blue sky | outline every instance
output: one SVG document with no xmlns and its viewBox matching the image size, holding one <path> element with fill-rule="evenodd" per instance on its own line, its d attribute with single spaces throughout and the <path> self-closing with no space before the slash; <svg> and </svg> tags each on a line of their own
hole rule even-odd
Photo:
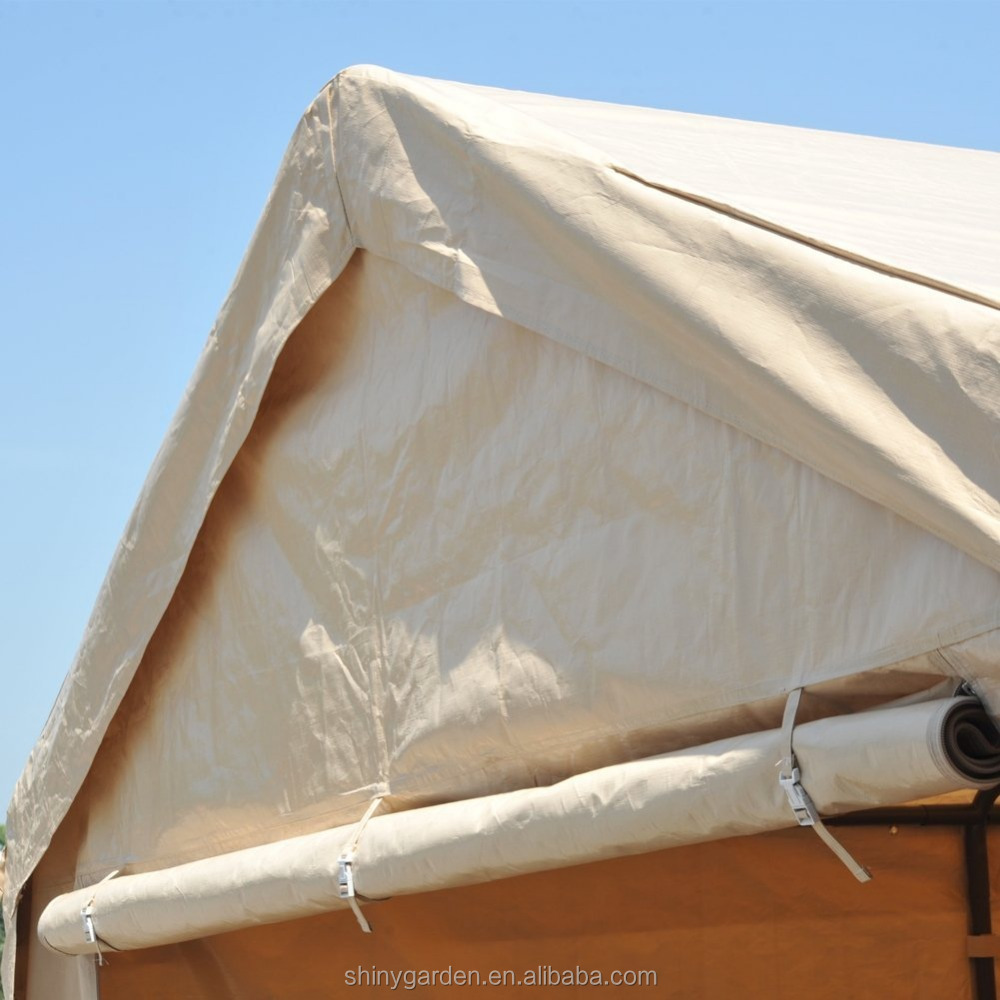
<svg viewBox="0 0 1000 1000">
<path fill-rule="evenodd" d="M 329 78 L 347 65 L 372 62 L 410 73 L 511 88 L 1000 151 L 996 41 L 1000 34 L 1000 4 L 992 2 L 743 3 L 677 2 L 392 3 L 196 2 L 42 3 L 5 0 L 0 5 L 0 184 L 0 283 L 4 361 L 0 374 L 0 798 L 5 804 L 69 666 L 123 526 L 258 218 L 283 150 L 300 113 Z"/>
</svg>

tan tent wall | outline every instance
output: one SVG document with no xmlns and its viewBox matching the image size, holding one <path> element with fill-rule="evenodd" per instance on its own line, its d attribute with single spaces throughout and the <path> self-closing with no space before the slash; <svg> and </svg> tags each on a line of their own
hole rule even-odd
<svg viewBox="0 0 1000 1000">
<path fill-rule="evenodd" d="M 949 621 L 991 620 L 997 603 L 994 575 L 957 551 L 807 469 L 649 388 L 637 387 L 625 377 L 503 320 L 485 315 L 372 255 L 360 254 L 291 340 L 279 363 L 254 430 L 213 505 L 177 593 L 66 824 L 66 837 L 36 875 L 35 921 L 51 897 L 89 883 L 125 861 L 141 871 L 325 827 L 356 818 L 363 796 L 354 791 L 335 804 L 340 789 L 372 789 L 370 776 L 339 773 L 345 759 L 342 742 L 316 743 L 323 755 L 303 765 L 303 738 L 314 732 L 349 733 L 352 745 L 365 745 L 366 714 L 342 712 L 343 698 L 309 698 L 310 673 L 325 654 L 321 644 L 298 646 L 302 633 L 291 631 L 292 655 L 273 655 L 282 619 L 233 609 L 228 595 L 245 593 L 240 576 L 255 586 L 253 558 L 261 539 L 289 524 L 289 501 L 270 484 L 285 482 L 306 432 L 314 434 L 337 391 L 376 337 L 396 336 L 399 349 L 451 352 L 453 372 L 462 338 L 474 337 L 486 354 L 469 356 L 469 370 L 496 370 L 496 359 L 512 355 L 536 380 L 514 397 L 522 420 L 534 416 L 539 457 L 554 453 L 544 434 L 580 405 L 582 386 L 597 395 L 606 421 L 616 405 L 637 422 L 621 422 L 622 446 L 612 450 L 623 471 L 645 432 L 656 460 L 622 476 L 629 481 L 660 468 L 664 495 L 677 489 L 669 456 L 694 453 L 695 445 L 677 429 L 714 427 L 727 461 L 765 462 L 771 498 L 753 508 L 754 531 L 742 547 L 745 568 L 759 542 L 758 563 L 773 585 L 748 588 L 749 598 L 772 601 L 776 611 L 795 605 L 804 584 L 822 589 L 824 572 L 842 606 L 812 620 L 825 636 L 811 652 L 815 681 L 866 665 L 888 668 L 818 685 L 821 715 L 843 711 L 919 690 L 944 673 L 962 676 L 963 662 L 936 650 Z M 542 744 L 532 761 L 534 778 L 517 770 L 528 743 L 522 738 L 502 773 L 488 728 L 467 726 L 463 709 L 454 713 L 456 728 L 436 734 L 450 752 L 437 756 L 436 786 L 408 791 L 403 769 L 392 778 L 396 806 L 419 805 L 423 797 L 489 792 L 619 759 L 644 747 L 655 749 L 777 724 L 783 697 L 691 717 L 664 686 L 662 665 L 678 633 L 671 623 L 698 617 L 694 609 L 664 619 L 657 610 L 680 598 L 695 608 L 711 603 L 689 571 L 670 577 L 666 552 L 647 594 L 636 593 L 637 641 L 649 648 L 626 659 L 633 692 L 618 684 L 615 699 L 590 708 L 563 680 L 564 710 L 574 705 L 588 736 L 563 760 Z M 796 655 L 795 635 L 766 629 L 781 648 L 758 646 L 716 652 L 716 682 L 708 681 L 709 661 L 674 654 L 676 664 L 698 666 L 689 677 L 715 698 L 741 658 L 755 675 Z M 773 564 L 779 547 L 796 550 L 835 531 L 847 541 L 808 579 L 781 580 Z M 74 995 L 50 984 L 79 976 L 77 962 L 40 954 L 30 948 L 35 981 L 47 984 L 40 996 Z M 491 739 L 491 768 L 463 787 L 460 768 L 486 736 Z M 606 458 L 606 446 L 586 426 L 578 439 L 583 471 Z M 864 587 L 845 590 L 838 581 L 860 575 L 848 566 L 877 565 L 882 580 L 866 575 Z M 686 714 L 683 723 L 643 730 L 640 721 L 654 707 L 663 720 Z M 421 303 L 416 323 L 388 319 L 405 303 Z M 249 720 L 253 734 L 222 736 L 227 726 Z M 874 601 L 892 610 L 874 620 L 864 612 Z M 317 495 L 330 493 L 329 474 L 319 469 Z M 299 730 L 261 727 L 257 720 L 266 716 Z M 450 431 L 432 423 L 422 432 L 429 441 Z M 284 599 L 279 589 L 265 599 L 271 615 Z M 611 550 L 596 558 L 606 574 L 615 557 Z M 606 482 L 595 482 L 593 495 L 608 503 Z M 325 427 L 348 427 L 335 408 Z M 780 668 L 770 690 L 781 692 L 787 674 Z M 702 446 L 696 457 L 711 467 L 713 451 Z M 790 525 L 782 512 L 798 508 L 801 521 Z M 176 737 L 180 733 L 216 733 L 212 739 Z M 312 785 L 296 786 L 295 774 L 311 775 Z M 923 651 L 894 667 L 894 655 Z M 656 480 L 646 485 L 656 514 Z M 302 614 L 301 591 L 288 598 Z M 601 661 L 606 674 L 616 660 L 612 654 Z M 511 493 L 519 504 L 527 491 L 518 486 Z M 420 393 L 433 392 L 417 371 Z M 744 617 L 761 623 L 760 606 Z M 464 495 L 470 485 L 467 477 L 455 482 Z M 327 672 L 332 693 L 341 675 Z M 559 398 L 560 381 L 572 391 Z M 329 715 L 311 714 L 318 703 Z"/>
<path fill-rule="evenodd" d="M 950 546 L 783 455 L 635 380 L 498 317 L 489 316 L 373 254 L 361 253 L 298 329 L 281 357 L 252 432 L 218 492 L 182 580 L 85 786 L 87 825 L 73 877 L 84 886 L 125 862 L 146 871 L 352 822 L 378 794 L 398 809 L 543 785 L 595 768 L 776 725 L 789 685 L 842 681 L 821 714 L 836 714 L 912 691 L 960 669 L 934 650 L 991 626 L 1000 614 L 1000 577 Z M 893 677 L 860 676 L 889 668 Z"/>
<path fill-rule="evenodd" d="M 996 309 L 900 276 L 890 261 L 871 268 L 627 178 L 600 151 L 484 94 L 364 68 L 340 75 L 309 110 L 293 139 L 257 234 L 113 564 L 71 677 L 15 795 L 9 827 L 16 846 L 8 872 L 16 893 L 36 864 L 78 789 L 177 582 L 211 498 L 247 433 L 280 346 L 359 245 L 386 256 L 462 299 L 588 355 L 742 429 L 949 540 L 988 566 L 1000 566 L 996 471 L 991 452 L 996 415 L 995 365 L 988 351 L 996 330 Z M 831 139 L 829 162 L 855 162 L 858 148 Z M 605 206 L 606 211 L 580 214 L 581 204 Z"/>
<path fill-rule="evenodd" d="M 464 969 L 525 971 L 537 968 L 656 971 L 656 988 L 493 987 L 398 989 L 395 993 L 420 997 L 596 995 L 800 1000 L 805 995 L 822 1000 L 886 1000 L 965 1000 L 970 997 L 960 830 L 922 828 L 841 830 L 849 849 L 871 861 L 877 878 L 865 887 L 856 884 L 808 831 L 798 830 L 718 842 L 391 901 L 369 907 L 375 934 L 363 936 L 349 911 L 224 935 L 182 945 L 111 956 L 101 975 L 101 1000 L 229 1000 L 315 1000 L 320 997 L 395 995 L 387 988 L 346 987 L 348 970 Z"/>
<path fill-rule="evenodd" d="M 257 235 L 118 552 L 74 668 L 11 804 L 8 913 L 40 858 L 33 906 L 128 859 L 150 869 L 349 820 L 373 793 L 389 792 L 404 806 L 544 783 L 598 765 L 676 746 L 707 726 L 761 728 L 788 687 L 858 677 L 848 709 L 871 697 L 876 672 L 905 660 L 916 690 L 940 675 L 971 675 L 988 698 L 996 692 L 997 656 L 958 658 L 953 644 L 996 628 L 1000 529 L 996 462 L 996 310 L 983 295 L 904 273 L 886 260 L 862 267 L 848 254 L 644 183 L 592 148 L 479 94 L 363 69 L 341 76 L 310 109 L 293 140 Z M 538 383 L 573 357 L 562 405 L 626 397 L 641 428 L 708 427 L 722 457 L 704 486 L 748 456 L 793 488 L 746 585 L 719 581 L 745 572 L 743 543 L 758 534 L 754 505 L 736 511 L 712 561 L 677 559 L 698 532 L 674 517 L 675 544 L 655 559 L 648 544 L 670 484 L 646 478 L 672 467 L 655 448 L 637 476 L 588 481 L 585 468 L 605 468 L 601 434 L 579 414 L 607 414 L 601 406 L 571 410 L 589 462 L 575 478 L 497 478 L 515 500 L 570 492 L 603 515 L 608 485 L 628 485 L 643 501 L 643 531 L 625 516 L 604 517 L 606 547 L 555 555 L 526 543 L 522 564 L 580 587 L 595 564 L 627 598 L 599 608 L 571 593 L 552 604 L 511 579 L 501 597 L 524 597 L 526 612 L 496 619 L 516 634 L 473 635 L 454 622 L 475 621 L 488 596 L 471 585 L 480 549 L 444 559 L 431 596 L 462 594 L 447 622 L 452 657 L 413 642 L 412 621 L 380 633 L 376 533 L 349 554 L 335 591 L 352 599 L 345 638 L 322 621 L 292 622 L 293 658 L 273 658 L 264 636 L 226 644 L 218 620 L 250 634 L 261 603 L 283 594 L 297 616 L 330 596 L 290 591 L 279 559 L 231 563 L 211 543 L 222 536 L 240 556 L 274 550 L 275 531 L 324 528 L 335 543 L 338 525 L 299 519 L 282 490 L 281 462 L 296 454 L 254 449 L 275 427 L 254 422 L 278 352 L 358 247 L 365 247 L 329 299 L 370 317 L 371 289 L 395 267 L 375 334 L 411 329 L 385 317 L 464 309 L 454 328 L 539 352 Z M 325 482 L 364 498 L 371 483 L 390 483 L 380 527 L 393 526 L 393 488 L 440 464 L 431 436 L 430 456 L 372 453 L 401 479 L 329 474 Z M 656 628 L 699 621 L 670 596 L 699 591 L 728 624 L 666 654 Z M 831 544 L 818 561 L 796 549 L 787 565 L 774 557 L 803 512 L 802 539 L 851 523 L 856 545 Z M 303 666 L 350 681 L 348 720 Z M 292 685 L 290 728 L 260 724 L 259 706 L 291 703 L 266 671 Z M 577 625 L 603 615 L 621 629 L 626 658 L 610 633 L 581 640 Z M 600 558 L 617 549 L 650 555 L 640 578 Z M 497 403 L 483 379 L 465 381 L 468 414 Z M 550 539 L 562 523 L 558 506 L 514 540 Z M 815 568 L 831 569 L 834 590 L 801 601 Z M 467 463 L 448 466 L 458 510 L 465 500 Z M 518 445 L 562 424 L 544 409 Z M 756 602 L 781 601 L 784 592 L 794 615 L 761 616 Z M 204 668 L 215 640 L 233 657 L 215 674 Z M 280 411 L 297 383 L 278 379 L 270 402 Z M 759 510 L 775 509 L 774 494 L 750 491 Z M 861 564 L 833 571 L 828 560 L 851 559 L 863 548 Z M 684 455 L 711 456 L 697 435 Z M 540 607 L 549 623 L 527 643 Z M 185 714 L 184 705 L 208 705 L 204 719 Z M 298 373 L 308 389 L 322 368 Z M 508 718 L 508 694 L 526 710 Z M 277 454 L 276 479 L 259 474 Z M 546 469 L 545 463 L 513 462 L 514 469 Z M 202 627 L 207 645 L 184 643 Z M 625 420 L 621 440 L 641 439 Z M 419 362 L 403 348 L 398 368 Z M 277 570 L 268 580 L 244 569 Z"/>
</svg>

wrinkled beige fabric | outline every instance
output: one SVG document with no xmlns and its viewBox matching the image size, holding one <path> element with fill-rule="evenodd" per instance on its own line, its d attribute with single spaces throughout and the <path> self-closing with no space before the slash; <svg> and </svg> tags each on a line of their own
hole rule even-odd
<svg viewBox="0 0 1000 1000">
<path fill-rule="evenodd" d="M 817 245 L 997 304 L 1000 300 L 1000 173 L 996 153 L 682 113 L 469 87 L 471 94 L 501 103 L 601 151 L 613 165 L 649 183 L 708 204 L 714 204 Z"/>
<path fill-rule="evenodd" d="M 72 671 L 10 805 L 7 926 L 18 894 L 72 803 L 144 655 L 159 665 L 117 726 L 87 788 L 94 820 L 71 878 L 85 879 L 125 855 L 150 868 L 351 820 L 371 794 L 399 795 L 399 805 L 486 794 L 552 780 L 668 745 L 684 720 L 925 655 L 999 626 L 1000 466 L 996 461 L 998 310 L 988 307 L 977 267 L 905 278 L 915 259 L 892 260 L 890 240 L 829 254 L 790 236 L 804 216 L 775 217 L 770 227 L 710 207 L 637 181 L 649 163 L 622 164 L 581 140 L 579 107 L 567 105 L 567 132 L 482 92 L 361 69 L 340 75 L 304 116 L 250 249 L 114 560 Z M 370 253 L 331 290 L 330 310 L 310 317 L 345 350 L 314 372 L 326 395 L 308 393 L 230 470 L 252 427 L 279 351 L 359 247 Z M 188 559 L 201 600 L 169 605 Z M 859 143 L 822 137 L 831 163 L 857 159 Z M 1000 672 L 995 658 L 970 658 L 983 691 Z M 217 518 L 200 551 L 191 551 L 225 475 Z M 650 150 L 669 148 L 670 117 L 650 132 Z M 182 707 L 192 690 L 208 699 L 187 714 Z M 168 816 L 148 789 L 179 805 Z M 10 989 L 12 945 L 5 956 L 4 985 Z M 942 656 L 933 671 L 957 672 Z"/>
<path fill-rule="evenodd" d="M 766 446 L 591 359 L 473 308 L 389 262 L 361 255 L 300 326 L 280 361 L 252 432 L 221 486 L 176 594 L 85 785 L 86 832 L 76 858 L 75 879 L 89 882 L 126 861 L 145 870 L 351 821 L 373 795 L 389 796 L 395 809 L 545 784 L 596 767 L 767 726 L 770 706 L 797 679 L 814 686 L 892 664 L 995 623 L 1000 599 L 997 575 L 949 546 Z M 924 657 L 892 675 L 842 689 L 827 713 L 854 708 L 858 696 L 891 698 L 952 669 L 942 658 Z"/>
</svg>

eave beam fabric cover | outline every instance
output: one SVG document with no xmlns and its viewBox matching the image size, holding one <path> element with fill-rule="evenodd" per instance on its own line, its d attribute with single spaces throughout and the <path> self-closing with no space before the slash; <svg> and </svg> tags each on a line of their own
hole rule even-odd
<svg viewBox="0 0 1000 1000">
<path fill-rule="evenodd" d="M 787 827 L 793 822 L 788 803 L 778 784 L 776 764 L 784 752 L 782 731 L 772 730 L 574 776 L 556 785 L 373 817 L 363 831 L 354 864 L 357 895 L 377 899 L 475 883 L 672 846 Z M 352 825 L 150 873 L 120 877 L 57 897 L 43 912 L 37 933 L 50 949 L 72 955 L 92 954 L 100 949 L 129 950 L 172 943 L 255 925 L 296 918 L 348 905 L 338 897 L 338 857 L 355 835 Z M 974 698 L 951 698 L 830 718 L 802 725 L 795 730 L 795 749 L 805 785 L 820 811 L 830 814 L 969 788 L 988 788 L 1000 780 L 1000 745 L 992 721 Z M 85 941 L 80 914 L 88 906 L 99 941 Z"/>
</svg>

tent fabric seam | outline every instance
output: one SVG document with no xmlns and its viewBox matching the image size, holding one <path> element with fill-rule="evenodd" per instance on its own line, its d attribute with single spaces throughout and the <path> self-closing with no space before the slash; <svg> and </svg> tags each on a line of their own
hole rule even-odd
<svg viewBox="0 0 1000 1000">
<path fill-rule="evenodd" d="M 917 271 L 902 268 L 889 262 L 866 256 L 841 246 L 811 237 L 806 234 L 740 208 L 685 189 L 653 181 L 618 164 L 610 163 L 612 170 L 649 188 L 723 214 L 731 218 L 768 231 L 781 237 L 887 276 L 903 280 L 989 308 L 1000 310 L 1000 301 L 972 290 Z"/>
<path fill-rule="evenodd" d="M 655 181 L 617 162 L 597 148 L 551 123 L 538 118 L 522 107 L 513 112 L 562 135 L 576 146 L 588 148 L 593 164 L 601 164 L 613 171 L 653 190 L 699 205 L 755 227 L 764 229 L 784 238 L 884 275 L 901 279 L 996 310 L 1000 310 L 1000 302 L 992 297 L 918 271 L 902 268 L 888 260 L 883 260 L 858 253 L 840 245 L 817 239 L 797 229 L 786 226 L 733 204 L 720 201 L 687 188 Z M 513 110 L 493 99 L 483 90 L 476 95 L 484 101 L 488 100 L 509 113 Z M 328 90 L 341 75 L 358 71 L 347 68 L 326 86 Z"/>
<path fill-rule="evenodd" d="M 334 87 L 336 76 L 324 89 L 323 93 L 326 98 L 329 156 L 323 160 L 328 189 L 336 192 L 336 199 L 340 206 L 342 215 L 353 249 L 361 249 L 360 244 L 355 234 L 354 228 L 341 185 L 339 172 L 337 168 L 336 149 L 340 139 L 340 117 L 337 107 L 340 92 Z M 331 281 L 331 286 L 339 277 L 353 253 L 350 253 Z"/>
</svg>

